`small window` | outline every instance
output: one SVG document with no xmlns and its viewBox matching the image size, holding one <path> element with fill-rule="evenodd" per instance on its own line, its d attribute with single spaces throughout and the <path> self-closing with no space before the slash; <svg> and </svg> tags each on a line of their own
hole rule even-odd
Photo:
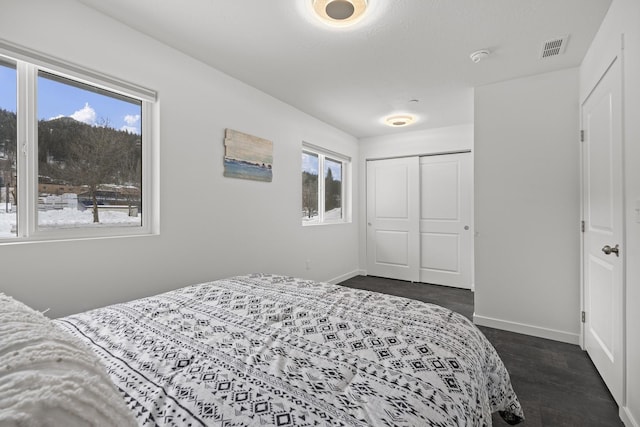
<svg viewBox="0 0 640 427">
<path fill-rule="evenodd" d="M 347 218 L 345 206 L 345 176 L 350 162 L 347 157 L 305 144 L 302 153 L 302 225 L 345 222 Z"/>
</svg>

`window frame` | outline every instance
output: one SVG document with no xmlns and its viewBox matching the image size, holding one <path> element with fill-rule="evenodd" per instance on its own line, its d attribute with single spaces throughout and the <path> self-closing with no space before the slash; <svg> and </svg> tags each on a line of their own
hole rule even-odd
<svg viewBox="0 0 640 427">
<path fill-rule="evenodd" d="M 0 237 L 0 245 L 36 241 L 64 240 L 137 236 L 159 234 L 158 173 L 158 139 L 156 130 L 158 112 L 156 92 L 95 71 L 90 70 L 5 41 L 0 41 L 0 59 L 16 65 L 17 89 L 16 97 L 17 103 L 17 158 L 16 165 L 18 205 L 17 210 L 17 235 L 10 237 Z M 101 227 L 87 227 L 38 229 L 38 129 L 37 106 L 38 102 L 37 83 L 39 70 L 45 72 L 137 100 L 141 102 L 142 179 L 141 187 L 142 199 L 141 226 L 124 226 L 112 225 Z"/>
<path fill-rule="evenodd" d="M 318 157 L 318 219 L 315 221 L 302 221 L 302 226 L 312 226 L 351 223 L 351 194 L 350 190 L 351 159 L 350 157 L 303 141 L 301 153 L 307 153 Z M 342 216 L 338 219 L 325 219 L 325 162 L 327 158 L 334 162 L 340 162 L 342 166 L 341 189 L 341 202 Z M 300 193 L 302 197 L 302 188 Z"/>
</svg>

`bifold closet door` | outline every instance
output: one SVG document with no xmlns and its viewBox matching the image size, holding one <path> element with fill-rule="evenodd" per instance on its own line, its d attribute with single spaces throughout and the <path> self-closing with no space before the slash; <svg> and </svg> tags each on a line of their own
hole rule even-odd
<svg viewBox="0 0 640 427">
<path fill-rule="evenodd" d="M 367 274 L 370 275 L 410 281 L 418 281 L 419 253 L 419 157 L 367 161 Z"/>
<path fill-rule="evenodd" d="M 470 289 L 472 282 L 473 256 L 472 191 L 472 172 L 471 153 L 458 153 L 420 157 L 420 256 L 419 281 L 422 282 Z"/>
</svg>

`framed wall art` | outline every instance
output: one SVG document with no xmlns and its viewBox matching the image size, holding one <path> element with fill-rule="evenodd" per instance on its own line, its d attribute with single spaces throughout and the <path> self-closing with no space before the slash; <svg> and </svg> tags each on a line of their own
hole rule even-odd
<svg viewBox="0 0 640 427">
<path fill-rule="evenodd" d="M 273 144 L 271 141 L 231 129 L 226 129 L 224 142 L 225 146 L 224 167 L 224 176 L 228 177 L 268 182 L 272 182 Z"/>
</svg>

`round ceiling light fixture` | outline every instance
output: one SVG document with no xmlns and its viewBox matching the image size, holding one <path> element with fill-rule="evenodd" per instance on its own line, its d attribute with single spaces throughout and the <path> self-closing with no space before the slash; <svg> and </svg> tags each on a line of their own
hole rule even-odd
<svg viewBox="0 0 640 427">
<path fill-rule="evenodd" d="M 469 55 L 471 60 L 475 63 L 477 63 L 486 58 L 490 55 L 490 51 L 487 49 L 484 49 L 473 52 Z"/>
<path fill-rule="evenodd" d="M 313 4 L 313 8 L 318 17 L 319 17 L 326 23 L 338 26 L 345 26 L 355 23 L 364 13 L 367 7 L 367 0 L 311 0 Z"/>
<path fill-rule="evenodd" d="M 412 124 L 415 120 L 414 116 L 408 115 L 396 115 L 385 118 L 385 123 L 392 127 L 401 127 L 406 126 Z"/>
</svg>

